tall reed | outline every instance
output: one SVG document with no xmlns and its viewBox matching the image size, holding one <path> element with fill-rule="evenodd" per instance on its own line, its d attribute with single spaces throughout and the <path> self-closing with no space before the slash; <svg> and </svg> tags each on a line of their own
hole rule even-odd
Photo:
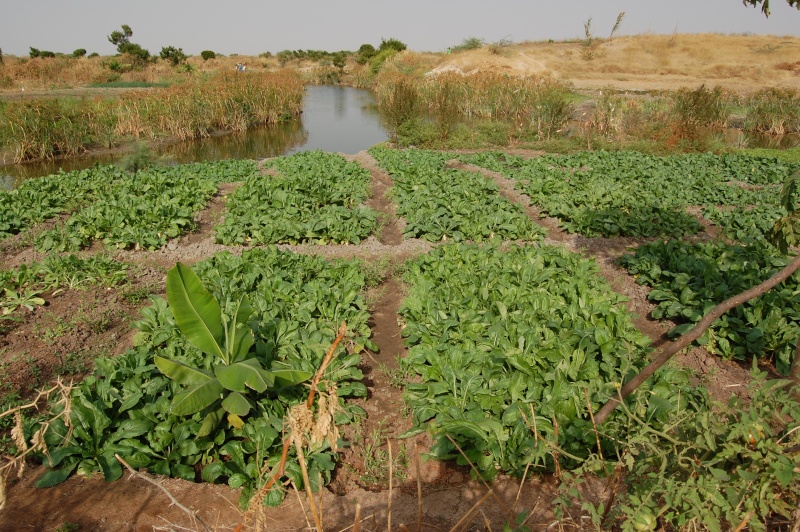
<svg viewBox="0 0 800 532">
<path fill-rule="evenodd" d="M 388 76 L 384 76 L 383 81 L 376 92 L 376 96 L 382 117 L 396 142 L 398 128 L 418 115 L 418 102 L 419 96 L 417 83 L 408 76 L 395 73 Z"/>
<path fill-rule="evenodd" d="M 435 119 L 442 137 L 446 137 L 457 120 L 476 118 L 511 121 L 521 133 L 532 132 L 540 138 L 548 138 L 563 127 L 569 118 L 570 110 L 567 99 L 568 87 L 561 83 L 544 78 L 530 77 L 516 77 L 488 72 L 465 75 L 453 72 L 447 72 L 422 78 L 396 73 L 391 76 L 379 76 L 376 85 L 376 92 L 380 106 L 391 104 L 393 92 L 401 79 L 406 83 L 416 85 L 419 98 L 418 108 Z"/>
<path fill-rule="evenodd" d="M 673 107 L 673 121 L 674 136 L 680 139 L 696 140 L 710 132 L 722 129 L 726 122 L 728 116 L 727 99 L 726 95 L 720 87 L 710 89 L 702 85 L 695 89 L 681 88 L 671 96 Z"/>
<path fill-rule="evenodd" d="M 744 130 L 774 134 L 782 134 L 800 131 L 800 96 L 795 89 L 783 89 L 774 88 L 762 90 L 756 93 L 745 103 L 747 109 Z"/>
<path fill-rule="evenodd" d="M 183 140 L 207 136 L 215 130 L 243 131 L 254 126 L 277 123 L 295 117 L 301 112 L 304 86 L 298 75 L 288 72 L 271 73 L 227 73 L 197 78 L 165 88 L 126 92 L 117 99 L 105 100 L 99 98 L 78 100 L 40 99 L 6 103 L 0 107 L 0 133 L 2 137 L 3 158 L 16 162 L 74 155 L 96 146 L 108 147 L 130 137 L 148 140 L 171 137 Z"/>
</svg>

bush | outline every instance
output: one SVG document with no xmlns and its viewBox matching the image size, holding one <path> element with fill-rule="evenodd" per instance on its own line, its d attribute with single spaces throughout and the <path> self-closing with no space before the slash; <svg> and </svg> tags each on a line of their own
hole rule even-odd
<svg viewBox="0 0 800 532">
<path fill-rule="evenodd" d="M 468 37 L 459 45 L 452 47 L 450 51 L 457 52 L 478 49 L 484 46 L 484 40 L 476 37 Z"/>
<path fill-rule="evenodd" d="M 342 69 L 346 66 L 347 56 L 345 52 L 340 51 L 334 54 L 332 63 L 336 68 Z"/>
<path fill-rule="evenodd" d="M 73 51 L 72 56 L 74 58 L 78 58 L 86 56 L 87 52 L 85 48 L 80 48 Z"/>
<path fill-rule="evenodd" d="M 377 52 L 375 48 L 370 44 L 362 44 L 357 52 L 356 61 L 359 64 L 366 64 L 371 58 L 375 56 Z"/>
<path fill-rule="evenodd" d="M 31 46 L 29 54 L 31 58 L 55 58 L 55 53 L 51 51 L 41 50 L 37 49 Z"/>
<path fill-rule="evenodd" d="M 700 138 L 703 132 L 719 129 L 725 124 L 727 113 L 723 91 L 720 87 L 709 89 L 702 85 L 696 89 L 692 90 L 683 88 L 677 91 L 673 96 L 673 110 L 676 116 L 675 134 L 678 139 L 696 140 Z"/>
<path fill-rule="evenodd" d="M 209 50 L 205 50 L 201 52 L 201 56 L 204 61 L 206 61 L 210 59 L 215 59 L 216 55 L 214 51 Z"/>
<path fill-rule="evenodd" d="M 281 67 L 285 66 L 293 57 L 293 52 L 289 50 L 285 50 L 278 52 L 277 57 L 279 63 Z"/>
<path fill-rule="evenodd" d="M 748 405 L 735 396 L 725 405 L 711 403 L 702 388 L 694 392 L 683 385 L 680 391 L 670 390 L 680 407 L 665 411 L 662 401 L 644 405 L 641 396 L 620 415 L 602 426 L 600 434 L 621 443 L 614 455 L 593 456 L 576 471 L 562 476 L 562 495 L 557 502 L 556 515 L 564 515 L 574 496 L 583 503 L 581 507 L 599 529 L 637 530 L 732 530 L 744 522 L 751 531 L 780 529 L 781 525 L 794 523 L 800 496 L 800 477 L 795 472 L 800 464 L 800 458 L 795 451 L 798 443 L 797 426 L 800 421 L 800 406 L 792 396 L 790 381 L 771 381 L 754 365 L 749 391 L 753 401 Z M 581 473 L 613 472 L 611 504 L 578 495 L 577 485 L 582 482 Z M 624 484 L 624 489 L 617 489 L 617 483 Z"/>
<path fill-rule="evenodd" d="M 753 95 L 747 103 L 747 113 L 744 127 L 748 131 L 754 131 L 775 134 L 781 134 L 800 131 L 800 96 L 795 89 L 786 89 L 772 88 L 760 91 Z"/>
<path fill-rule="evenodd" d="M 378 54 L 387 50 L 393 50 L 396 52 L 401 52 L 407 49 L 407 45 L 400 41 L 396 39 L 391 38 L 387 40 L 383 39 L 378 49 Z"/>
<path fill-rule="evenodd" d="M 377 52 L 377 54 L 371 58 L 369 62 L 370 66 L 370 70 L 373 75 L 378 73 L 385 62 L 398 54 L 398 51 L 388 48 L 381 51 Z"/>
<path fill-rule="evenodd" d="M 161 58 L 170 62 L 174 67 L 181 63 L 185 62 L 187 56 L 183 53 L 182 48 L 176 48 L 172 46 L 162 47 L 160 54 Z"/>
</svg>

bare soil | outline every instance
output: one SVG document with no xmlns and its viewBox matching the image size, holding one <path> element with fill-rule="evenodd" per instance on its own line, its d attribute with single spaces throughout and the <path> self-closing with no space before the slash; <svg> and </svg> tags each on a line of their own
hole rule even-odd
<svg viewBox="0 0 800 532">
<path fill-rule="evenodd" d="M 531 474 L 522 482 L 502 476 L 490 488 L 470 479 L 469 469 L 424 459 L 431 442 L 427 434 L 405 439 L 397 438 L 413 425 L 402 401 L 402 387 L 407 380 L 397 361 L 406 354 L 397 313 L 405 290 L 394 270 L 405 259 L 431 250 L 431 243 L 402 238 L 403 224 L 387 195 L 393 181 L 365 151 L 351 158 L 371 171 L 373 193 L 367 204 L 382 213 L 382 231 L 356 246 L 281 246 L 296 252 L 331 257 L 357 257 L 386 262 L 385 280 L 370 292 L 373 339 L 380 350 L 364 354 L 361 366 L 370 395 L 358 403 L 367 413 L 366 419 L 343 430 L 351 445 L 343 450 L 332 484 L 319 495 L 325 529 L 344 531 L 353 526 L 358 512 L 361 530 L 395 530 L 449 530 L 461 521 L 459 530 L 499 530 L 520 511 L 531 511 L 527 525 L 533 530 L 545 530 L 556 522 L 550 507 L 558 481 L 549 475 Z M 133 323 L 148 294 L 164 295 L 164 274 L 178 260 L 191 263 L 224 249 L 237 253 L 242 249 L 214 244 L 213 225 L 223 216 L 226 198 L 237 186 L 228 183 L 197 218 L 197 230 L 153 252 L 116 251 L 111 255 L 132 265 L 129 271 L 130 284 L 121 289 L 68 290 L 55 294 L 43 294 L 48 304 L 24 315 L 23 321 L 0 337 L 1 386 L 28 394 L 59 376 L 78 379 L 91 371 L 93 356 L 118 354 L 132 346 Z M 160 487 L 135 476 L 107 484 L 100 478 L 73 477 L 54 488 L 38 490 L 32 486 L 42 469 L 32 466 L 18 479 L 10 480 L 5 508 L 0 511 L 0 530 L 67 530 L 67 525 L 77 525 L 79 530 L 113 531 L 128 530 L 249 530 L 294 531 L 313 529 L 305 495 L 290 492 L 279 508 L 255 508 L 244 514 L 237 507 L 238 492 L 221 485 L 200 484 L 150 476 Z M 615 260 L 642 239 L 590 239 L 562 232 L 555 219 L 543 217 L 501 174 L 452 161 L 448 165 L 479 173 L 495 181 L 506 198 L 521 205 L 528 216 L 548 230 L 547 243 L 561 245 L 595 260 L 613 289 L 627 298 L 627 308 L 637 316 L 634 324 L 658 346 L 665 342 L 669 325 L 647 318 L 653 306 L 647 299 L 647 291 L 616 265 Z M 747 369 L 733 362 L 720 360 L 697 348 L 679 357 L 678 363 L 691 368 L 715 398 L 722 400 L 742 391 L 749 377 Z M 42 258 L 29 247 L 30 239 L 19 237 L 0 245 L 0 262 L 7 267 Z M 170 500 L 164 489 L 200 519 L 193 519 Z M 602 496 L 606 486 L 590 481 L 585 488 Z M 516 152 L 526 156 L 537 156 L 537 152 Z"/>
</svg>

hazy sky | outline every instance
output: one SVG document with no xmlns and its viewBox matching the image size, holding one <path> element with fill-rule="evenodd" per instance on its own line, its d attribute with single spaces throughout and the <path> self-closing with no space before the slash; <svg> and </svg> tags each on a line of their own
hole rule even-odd
<svg viewBox="0 0 800 532">
<path fill-rule="evenodd" d="M 206 49 L 225 54 L 237 53 L 251 55 L 267 51 L 276 52 L 285 49 L 355 50 L 363 43 L 378 45 L 382 38 L 398 38 L 415 51 L 441 51 L 472 36 L 491 42 L 504 39 L 516 42 L 553 39 L 560 40 L 584 36 L 584 22 L 592 17 L 592 34 L 607 38 L 619 12 L 627 13 L 617 35 L 719 32 L 800 36 L 800 11 L 790 8 L 784 0 L 772 0 L 772 16 L 767 20 L 758 10 L 743 6 L 741 0 L 483 0 L 371 0 L 285 0 L 279 1 L 235 0 L 221 1 L 199 0 L 0 0 L 0 47 L 5 54 L 27 55 L 31 46 L 43 50 L 70 53 L 79 47 L 105 56 L 116 52 L 106 37 L 124 23 L 132 27 L 132 41 L 157 54 L 163 46 L 177 46 L 193 56 Z"/>
</svg>

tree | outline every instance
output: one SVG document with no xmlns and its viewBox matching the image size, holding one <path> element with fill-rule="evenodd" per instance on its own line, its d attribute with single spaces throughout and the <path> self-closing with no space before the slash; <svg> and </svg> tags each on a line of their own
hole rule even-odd
<svg viewBox="0 0 800 532">
<path fill-rule="evenodd" d="M 392 38 L 388 39 L 383 39 L 378 49 L 378 53 L 383 52 L 386 50 L 393 50 L 397 52 L 401 52 L 407 49 L 407 45 L 399 40 Z"/>
<path fill-rule="evenodd" d="M 367 43 L 361 45 L 357 52 L 356 62 L 360 64 L 366 64 L 377 52 L 373 45 Z"/>
<path fill-rule="evenodd" d="M 123 47 L 130 44 L 130 38 L 133 34 L 132 29 L 127 25 L 123 24 L 121 27 L 123 31 L 114 31 L 108 36 L 108 40 L 117 47 L 118 53 L 124 53 Z"/>
<path fill-rule="evenodd" d="M 769 18 L 770 12 L 770 0 L 742 0 L 744 5 L 748 5 L 753 7 L 757 7 L 761 4 L 761 9 L 765 16 Z M 800 10 L 800 0 L 786 0 L 790 6 Z"/>
<path fill-rule="evenodd" d="M 170 62 L 175 66 L 186 61 L 187 56 L 183 53 L 182 48 L 176 48 L 172 46 L 162 47 L 160 54 L 161 58 Z"/>
<path fill-rule="evenodd" d="M 201 56 L 204 61 L 208 61 L 207 60 L 216 58 L 216 54 L 214 51 L 208 50 L 205 50 L 201 51 Z"/>
<path fill-rule="evenodd" d="M 147 61 L 150 57 L 150 53 L 138 44 L 130 42 L 130 38 L 133 34 L 132 29 L 127 25 L 123 24 L 121 27 L 123 31 L 114 31 L 108 36 L 108 40 L 117 47 L 117 51 L 121 54 L 127 54 L 142 62 Z"/>
<path fill-rule="evenodd" d="M 72 54 L 72 58 L 77 58 L 84 57 L 87 53 L 86 49 L 82 48 L 80 48 L 75 50 Z"/>
</svg>

